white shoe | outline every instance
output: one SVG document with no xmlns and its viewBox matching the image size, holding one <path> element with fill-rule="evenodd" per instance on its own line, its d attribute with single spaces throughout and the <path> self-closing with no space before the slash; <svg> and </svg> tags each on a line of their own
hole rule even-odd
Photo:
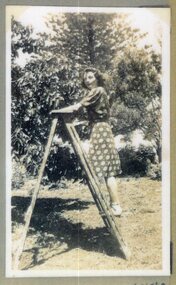
<svg viewBox="0 0 176 285">
<path fill-rule="evenodd" d="M 122 209 L 120 205 L 118 204 L 112 204 L 111 207 L 112 211 L 115 216 L 120 216 L 122 213 Z"/>
</svg>

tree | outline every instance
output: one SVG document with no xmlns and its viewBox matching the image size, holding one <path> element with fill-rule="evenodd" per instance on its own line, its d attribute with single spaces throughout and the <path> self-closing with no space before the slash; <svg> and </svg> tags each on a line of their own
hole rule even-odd
<svg viewBox="0 0 176 285">
<path fill-rule="evenodd" d="M 98 68 L 104 72 L 111 69 L 113 65 L 115 56 L 123 54 L 124 50 L 132 47 L 136 47 L 136 44 L 146 35 L 141 33 L 140 33 L 138 29 L 133 29 L 128 22 L 127 15 L 123 14 L 117 14 L 81 13 L 77 14 L 67 13 L 61 16 L 55 15 L 50 15 L 47 20 L 47 25 L 50 31 L 49 35 L 45 33 L 43 35 L 43 46 L 46 41 L 50 44 L 45 48 L 53 52 L 54 54 L 63 55 L 81 71 L 85 66 L 92 65 Z"/>
<path fill-rule="evenodd" d="M 112 106 L 112 112 L 113 116 L 112 120 L 115 133 L 127 133 L 133 131 L 131 130 L 139 129 L 143 130 L 146 138 L 154 139 L 157 145 L 158 154 L 160 157 L 161 145 L 161 85 L 160 81 L 161 67 L 161 57 L 148 47 L 148 48 L 140 50 L 130 50 L 118 63 L 114 80 L 116 83 L 116 97 Z"/>
<path fill-rule="evenodd" d="M 25 72 L 21 66 L 16 62 L 19 57 L 20 53 L 24 55 L 25 53 L 30 54 L 34 51 L 36 42 L 31 36 L 33 32 L 32 28 L 28 27 L 24 27 L 21 23 L 17 21 L 12 16 L 11 23 L 11 77 L 11 81 L 12 99 L 11 104 L 12 138 L 12 146 L 16 152 L 17 155 L 23 153 L 24 140 L 28 138 L 21 132 L 22 128 L 21 125 L 23 121 L 24 109 L 23 107 L 24 103 L 23 99 L 21 96 L 20 87 L 21 79 Z"/>
<path fill-rule="evenodd" d="M 65 57 L 51 55 L 49 51 L 41 53 L 41 37 L 34 35 L 32 29 L 23 26 L 18 22 L 12 19 L 12 80 L 12 102 L 11 106 L 12 122 L 12 143 L 13 153 L 17 159 L 21 158 L 25 164 L 29 173 L 36 175 L 41 162 L 44 150 L 43 145 L 45 145 L 48 137 L 51 123 L 51 117 L 48 113 L 54 108 L 61 107 L 69 104 L 75 100 L 73 94 L 79 93 L 78 87 L 74 79 L 78 75 L 74 73 L 72 68 Z M 53 145 L 48 163 L 46 169 L 48 176 L 52 172 L 61 176 L 66 171 L 71 174 L 76 167 L 75 165 L 77 161 L 71 148 L 63 143 L 59 146 Z M 22 52 L 22 57 L 30 53 L 31 57 L 23 68 L 17 63 L 18 55 Z M 67 164 L 62 165 L 60 158 L 64 159 L 65 155 L 67 158 Z M 63 126 L 61 126 L 58 133 L 63 133 Z M 31 47 L 28 46 L 30 42 Z"/>
</svg>

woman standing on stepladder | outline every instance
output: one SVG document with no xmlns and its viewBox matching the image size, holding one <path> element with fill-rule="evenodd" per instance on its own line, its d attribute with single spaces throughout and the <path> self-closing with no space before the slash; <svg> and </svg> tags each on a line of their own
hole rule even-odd
<svg viewBox="0 0 176 285">
<path fill-rule="evenodd" d="M 92 68 L 88 68 L 84 71 L 83 80 L 83 86 L 86 90 L 84 98 L 78 103 L 74 105 L 65 108 L 70 111 L 76 111 L 83 107 L 87 108 L 88 118 L 91 127 L 90 146 L 88 157 L 98 178 L 101 180 L 103 178 L 106 182 L 110 197 L 111 207 L 114 215 L 120 216 L 122 212 L 118 196 L 118 190 L 117 183 L 115 177 L 120 174 L 121 170 L 120 165 L 120 161 L 119 156 L 115 147 L 114 139 L 109 122 L 109 103 L 108 96 L 104 87 L 104 80 L 102 74 L 96 69 Z"/>
</svg>

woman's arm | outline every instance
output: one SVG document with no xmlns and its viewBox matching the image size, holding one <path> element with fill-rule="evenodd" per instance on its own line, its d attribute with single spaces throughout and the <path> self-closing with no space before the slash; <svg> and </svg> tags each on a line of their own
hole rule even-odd
<svg viewBox="0 0 176 285">
<path fill-rule="evenodd" d="M 77 111 L 82 107 L 81 103 L 78 103 L 67 107 L 56 110 L 53 110 L 49 113 L 51 114 L 55 114 L 70 113 L 74 113 L 72 112 Z"/>
<path fill-rule="evenodd" d="M 105 91 L 103 87 L 97 87 L 95 88 L 90 91 L 89 91 L 88 95 L 83 98 L 80 103 L 81 103 L 82 106 L 85 107 L 93 106 L 94 104 L 98 103 L 101 97 Z"/>
<path fill-rule="evenodd" d="M 105 91 L 103 87 L 97 87 L 90 91 L 89 92 L 87 96 L 86 96 L 78 103 L 64 108 L 56 110 L 53 110 L 49 113 L 52 114 L 71 113 L 73 113 L 74 111 L 78 111 L 81 107 L 87 107 L 96 104 L 99 100 Z"/>
</svg>

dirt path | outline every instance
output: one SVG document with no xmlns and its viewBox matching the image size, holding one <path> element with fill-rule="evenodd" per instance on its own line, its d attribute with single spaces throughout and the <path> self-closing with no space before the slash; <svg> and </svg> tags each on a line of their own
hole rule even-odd
<svg viewBox="0 0 176 285">
<path fill-rule="evenodd" d="M 123 210 L 122 216 L 118 218 L 119 227 L 124 239 L 131 251 L 131 257 L 127 261 L 121 258 L 116 244 L 105 228 L 102 220 L 95 205 L 87 186 L 78 182 L 66 181 L 62 188 L 52 188 L 42 187 L 36 205 L 25 245 L 25 247 L 20 264 L 21 269 L 40 270 L 66 269 L 69 270 L 106 270 L 126 270 L 161 269 L 162 254 L 161 225 L 161 183 L 146 178 L 134 179 L 121 179 L 118 180 L 119 188 L 119 194 Z M 30 192 L 35 184 L 35 180 L 28 180 L 21 189 L 12 191 L 13 193 L 12 200 L 13 250 L 15 250 L 24 222 L 24 214 L 30 201 Z"/>
</svg>

